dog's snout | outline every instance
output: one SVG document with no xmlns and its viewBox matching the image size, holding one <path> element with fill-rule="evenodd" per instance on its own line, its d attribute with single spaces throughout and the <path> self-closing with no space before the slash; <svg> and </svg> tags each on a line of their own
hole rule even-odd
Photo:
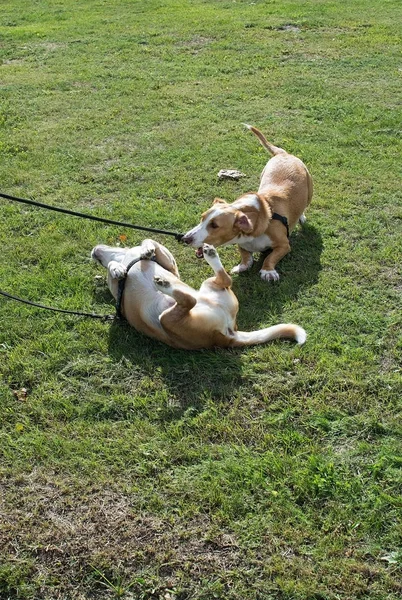
<svg viewBox="0 0 402 600">
<path fill-rule="evenodd" d="M 91 254 L 91 258 L 96 261 L 100 261 L 101 252 L 103 247 L 105 246 L 101 245 L 96 245 L 92 250 Z"/>
<path fill-rule="evenodd" d="M 193 236 L 191 234 L 187 234 L 183 236 L 182 241 L 187 244 L 190 245 L 193 241 Z"/>
</svg>

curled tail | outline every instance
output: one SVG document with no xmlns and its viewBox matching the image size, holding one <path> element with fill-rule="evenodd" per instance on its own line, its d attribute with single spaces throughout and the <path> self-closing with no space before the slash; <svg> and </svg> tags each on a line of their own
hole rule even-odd
<svg viewBox="0 0 402 600">
<path fill-rule="evenodd" d="M 249 345 L 262 344 L 277 338 L 290 338 L 295 340 L 299 345 L 303 344 L 306 340 L 307 335 L 304 329 L 297 325 L 293 324 L 279 324 L 274 326 L 252 332 L 235 332 L 234 338 L 231 345 L 237 347 Z"/>
<path fill-rule="evenodd" d="M 284 149 L 275 146 L 266 140 L 265 136 L 256 128 L 252 126 L 245 123 L 243 123 L 247 129 L 251 130 L 259 139 L 262 145 L 273 155 L 282 154 L 286 154 L 286 151 Z"/>
</svg>

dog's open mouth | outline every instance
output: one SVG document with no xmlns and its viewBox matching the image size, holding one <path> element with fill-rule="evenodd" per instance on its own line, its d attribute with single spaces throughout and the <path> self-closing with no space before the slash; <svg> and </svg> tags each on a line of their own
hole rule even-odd
<svg viewBox="0 0 402 600">
<path fill-rule="evenodd" d="M 195 253 L 197 258 L 203 258 L 204 254 L 203 252 L 203 248 L 201 247 L 199 247 L 196 251 Z"/>
</svg>

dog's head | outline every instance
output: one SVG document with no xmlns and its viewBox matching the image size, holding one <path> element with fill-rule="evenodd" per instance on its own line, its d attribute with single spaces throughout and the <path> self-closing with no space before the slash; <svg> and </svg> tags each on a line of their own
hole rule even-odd
<svg viewBox="0 0 402 600">
<path fill-rule="evenodd" d="M 187 244 L 197 248 L 197 256 L 202 257 L 202 245 L 205 243 L 218 247 L 223 245 L 229 243 L 241 234 L 246 235 L 250 233 L 253 229 L 253 224 L 245 213 L 220 198 L 215 198 L 212 207 L 202 214 L 200 223 L 195 227 L 186 233 L 182 239 Z"/>
</svg>

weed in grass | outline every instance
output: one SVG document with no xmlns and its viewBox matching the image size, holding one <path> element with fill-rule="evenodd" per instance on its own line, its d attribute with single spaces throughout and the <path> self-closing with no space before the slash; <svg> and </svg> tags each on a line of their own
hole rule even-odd
<svg viewBox="0 0 402 600">
<path fill-rule="evenodd" d="M 135 585 L 141 588 L 144 583 L 144 580 L 140 578 L 137 578 L 129 583 L 125 583 L 124 579 L 121 575 L 117 575 L 116 578 L 108 578 L 105 574 L 95 567 L 92 568 L 95 574 L 99 579 L 99 583 L 107 588 L 111 591 L 113 597 L 117 599 L 126 597 L 128 593 Z"/>
</svg>

